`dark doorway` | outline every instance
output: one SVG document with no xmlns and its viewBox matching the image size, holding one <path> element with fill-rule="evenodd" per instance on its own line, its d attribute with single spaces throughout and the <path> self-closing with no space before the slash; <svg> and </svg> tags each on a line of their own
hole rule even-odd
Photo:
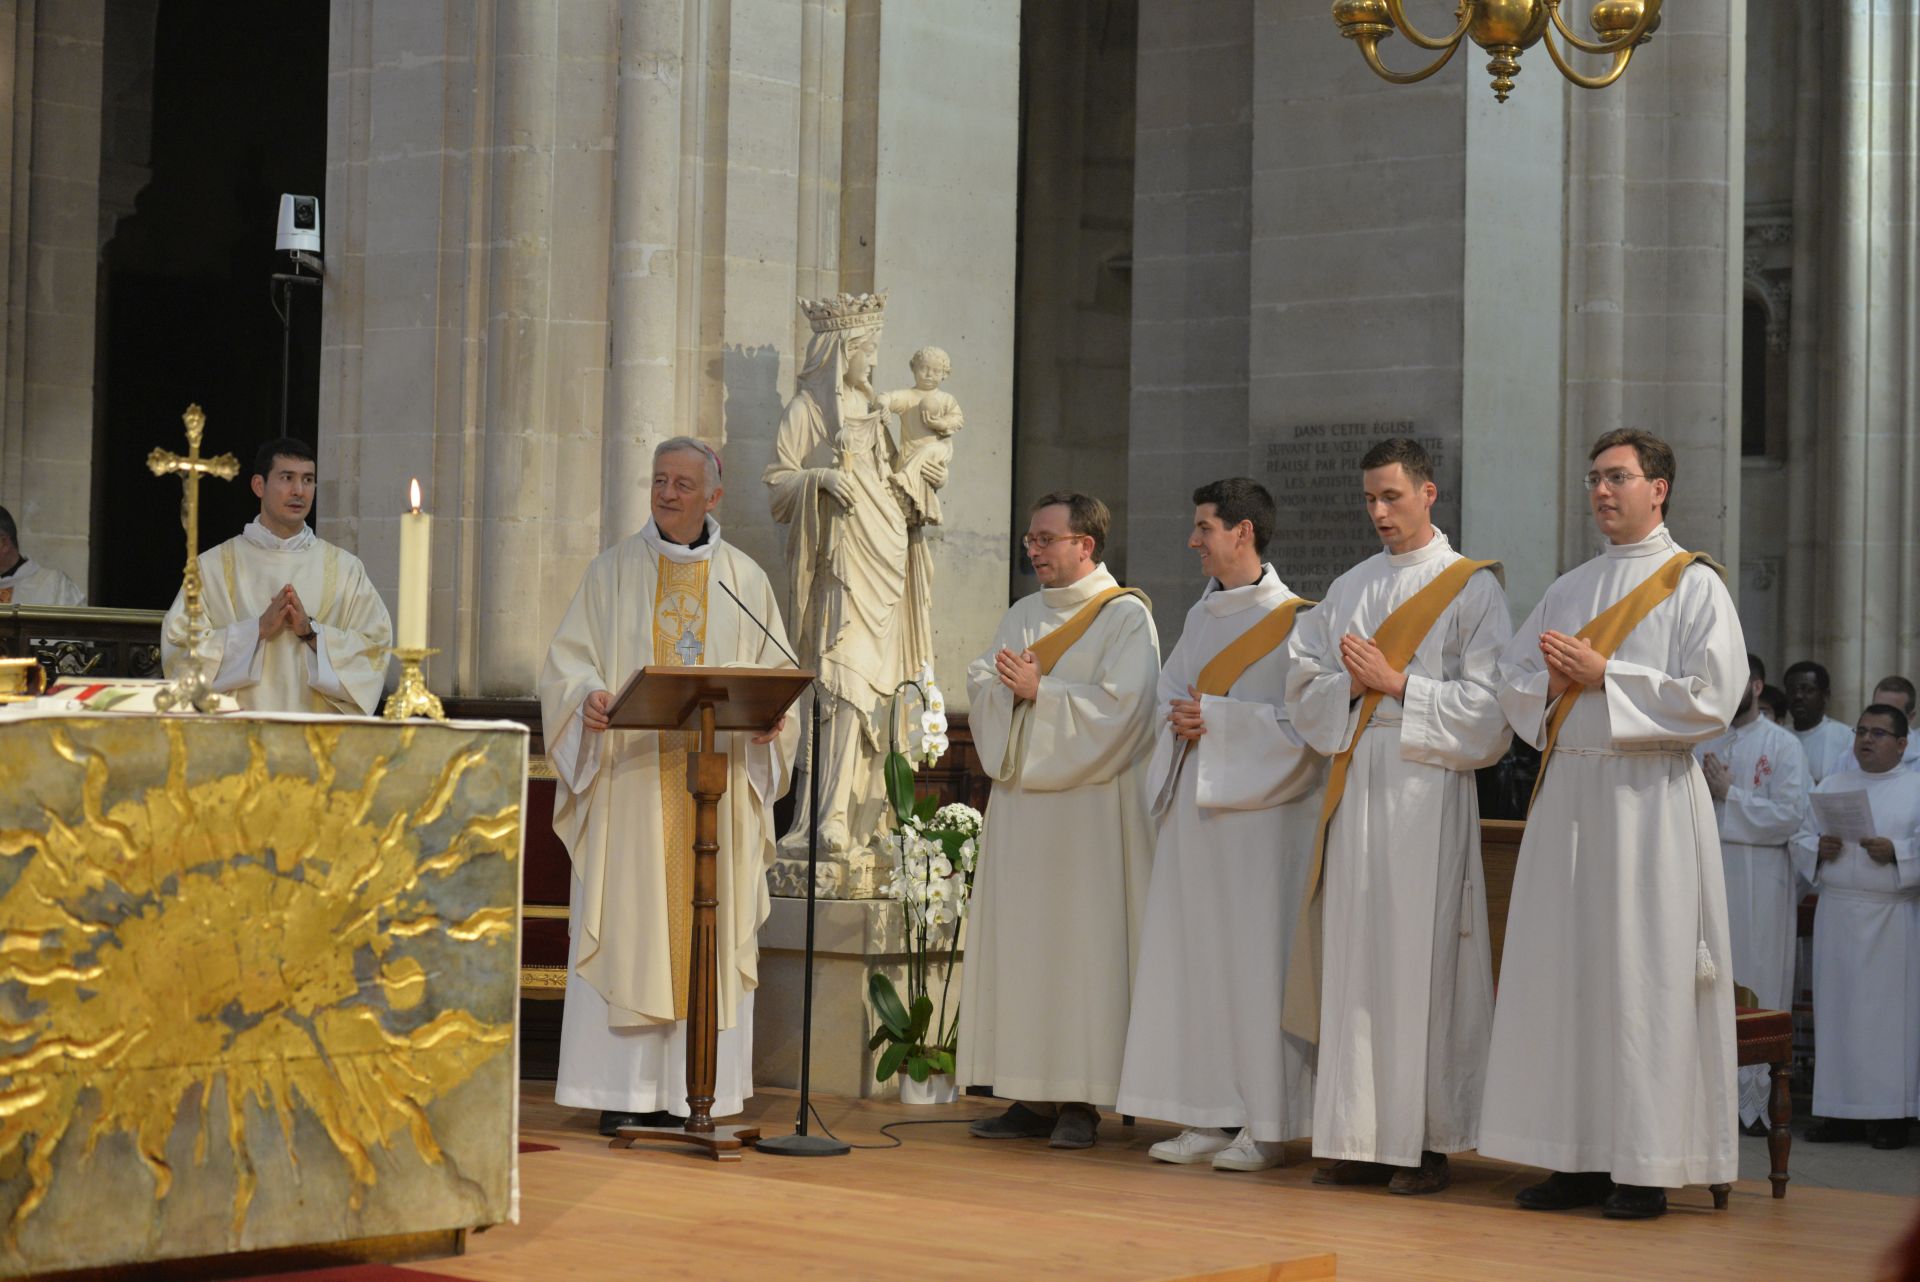
<svg viewBox="0 0 1920 1282">
<path fill-rule="evenodd" d="M 321 195 L 325 183 L 328 6 L 315 0 L 269 5 L 162 0 L 156 5 L 108 6 L 107 61 L 152 55 L 150 176 L 129 214 L 105 231 L 98 309 L 91 602 L 127 608 L 165 608 L 178 588 L 185 550 L 178 481 L 155 479 L 143 461 L 155 445 L 184 453 L 183 410 L 197 402 L 207 414 L 205 453 L 231 452 L 241 459 L 241 477 L 202 485 L 201 548 L 233 536 L 259 509 L 245 476 L 256 446 L 280 435 L 283 326 L 269 292 L 272 275 L 289 269 L 288 256 L 273 247 L 280 194 Z M 287 432 L 316 444 L 320 342 L 319 289 L 294 290 Z M 111 147 L 115 104 L 108 102 L 105 132 Z"/>
</svg>

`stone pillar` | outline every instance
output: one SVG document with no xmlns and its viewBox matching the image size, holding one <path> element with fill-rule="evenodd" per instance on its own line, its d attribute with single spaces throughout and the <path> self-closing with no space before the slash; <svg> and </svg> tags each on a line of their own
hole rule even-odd
<svg viewBox="0 0 1920 1282">
<path fill-rule="evenodd" d="M 1578 564 L 1598 548 L 1583 495 L 1574 488 L 1593 438 L 1617 426 L 1643 427 L 1665 438 L 1676 451 L 1678 475 L 1669 525 L 1681 545 L 1715 554 L 1738 582 L 1740 446 L 1740 307 L 1744 234 L 1744 114 L 1745 6 L 1732 0 L 1707 0 L 1663 12 L 1661 29 L 1614 86 L 1600 91 L 1569 89 L 1568 201 L 1569 283 L 1565 324 L 1567 381 L 1565 459 L 1560 492 L 1567 495 L 1561 553 L 1563 566 Z"/>
<path fill-rule="evenodd" d="M 1819 434 L 1825 463 L 1819 474 L 1826 499 L 1819 524 L 1825 539 L 1817 567 L 1820 596 L 1814 647 L 1831 669 L 1837 715 L 1858 708 L 1882 675 L 1914 672 L 1920 663 L 1920 553 L 1916 553 L 1916 500 L 1920 498 L 1920 394 L 1912 346 L 1920 339 L 1915 291 L 1916 141 L 1910 126 L 1920 105 L 1920 33 L 1898 7 L 1864 0 L 1823 11 L 1835 39 L 1825 102 L 1823 242 L 1827 253 L 1820 267 Z"/>
<path fill-rule="evenodd" d="M 1269 316 L 1252 311 L 1249 279 L 1262 271 L 1257 240 L 1280 233 L 1276 184 L 1261 175 L 1284 144 L 1261 125 L 1284 111 L 1297 89 L 1283 79 L 1296 69 L 1286 60 L 1285 41 L 1301 38 L 1300 16 L 1281 6 L 1256 6 L 1250 0 L 1141 0 L 1137 73 L 1131 373 L 1126 521 L 1128 579 L 1153 598 L 1163 652 L 1170 649 L 1199 585 L 1196 563 L 1184 544 L 1192 524 L 1191 490 L 1206 481 L 1247 470 L 1251 327 L 1263 327 L 1253 346 L 1267 342 Z"/>
<path fill-rule="evenodd" d="M 0 6 L 0 64 L 9 69 L 11 86 L 0 128 L 0 177 L 7 185 L 0 207 L 8 253 L 0 270 L 0 294 L 4 294 L 5 401 L 0 410 L 0 503 L 15 516 L 27 555 L 61 570 L 83 586 L 88 582 L 94 424 L 94 360 L 98 266 L 105 0 L 12 0 Z"/>
</svg>

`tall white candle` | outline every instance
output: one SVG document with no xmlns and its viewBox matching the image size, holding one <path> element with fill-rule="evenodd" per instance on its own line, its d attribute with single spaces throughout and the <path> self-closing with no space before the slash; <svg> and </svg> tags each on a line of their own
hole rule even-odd
<svg viewBox="0 0 1920 1282">
<path fill-rule="evenodd" d="M 410 484 L 411 511 L 403 514 L 401 526 L 398 607 L 397 647 L 401 649 L 427 649 L 431 542 L 431 515 L 421 510 L 421 493 L 418 481 L 415 477 Z"/>
</svg>

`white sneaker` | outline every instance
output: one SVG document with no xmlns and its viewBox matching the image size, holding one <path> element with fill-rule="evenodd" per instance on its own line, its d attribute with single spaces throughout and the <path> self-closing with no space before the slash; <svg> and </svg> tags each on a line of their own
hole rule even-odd
<svg viewBox="0 0 1920 1282">
<path fill-rule="evenodd" d="M 1282 1165 L 1284 1160 L 1284 1145 L 1277 1142 L 1264 1142 L 1253 1139 L 1249 1130 L 1243 1128 L 1231 1143 L 1217 1150 L 1211 1159 L 1214 1170 L 1237 1171 L 1261 1171 Z"/>
<path fill-rule="evenodd" d="M 1149 1155 L 1157 1160 L 1177 1164 L 1194 1164 L 1206 1161 L 1228 1147 L 1231 1138 L 1216 1128 L 1186 1128 L 1175 1138 L 1156 1143 L 1149 1148 Z"/>
</svg>

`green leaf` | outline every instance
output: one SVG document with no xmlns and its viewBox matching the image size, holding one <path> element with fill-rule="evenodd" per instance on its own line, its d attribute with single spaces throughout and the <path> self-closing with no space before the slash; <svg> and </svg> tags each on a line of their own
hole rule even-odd
<svg viewBox="0 0 1920 1282">
<path fill-rule="evenodd" d="M 931 822 L 939 808 L 939 800 L 937 796 L 930 796 L 920 799 L 914 813 L 924 822 Z"/>
<path fill-rule="evenodd" d="M 933 1068 L 935 1072 L 951 1075 L 956 1071 L 955 1054 L 949 1049 L 940 1049 L 933 1055 Z"/>
<path fill-rule="evenodd" d="M 907 1061 L 907 1073 L 917 1083 L 925 1083 L 933 1071 L 926 1056 L 915 1056 Z"/>
<path fill-rule="evenodd" d="M 903 1042 L 889 1047 L 878 1062 L 875 1071 L 876 1081 L 884 1081 L 897 1073 L 911 1048 Z"/>
<path fill-rule="evenodd" d="M 867 1045 L 869 1051 L 877 1050 L 880 1046 L 894 1040 L 892 1032 L 883 1025 L 874 1032 Z"/>
<path fill-rule="evenodd" d="M 912 1003 L 908 1028 L 908 1039 L 917 1042 L 923 1041 L 932 1018 L 934 1008 L 930 994 L 922 993 Z"/>
<path fill-rule="evenodd" d="M 884 775 L 888 797 L 898 823 L 904 825 L 913 813 L 914 797 L 914 778 L 912 768 L 906 757 L 898 752 L 890 752 L 884 761 Z"/>
<path fill-rule="evenodd" d="M 881 972 L 873 972 L 869 980 L 869 997 L 877 1015 L 896 1041 L 909 1039 L 909 1017 L 890 978 Z"/>
</svg>

